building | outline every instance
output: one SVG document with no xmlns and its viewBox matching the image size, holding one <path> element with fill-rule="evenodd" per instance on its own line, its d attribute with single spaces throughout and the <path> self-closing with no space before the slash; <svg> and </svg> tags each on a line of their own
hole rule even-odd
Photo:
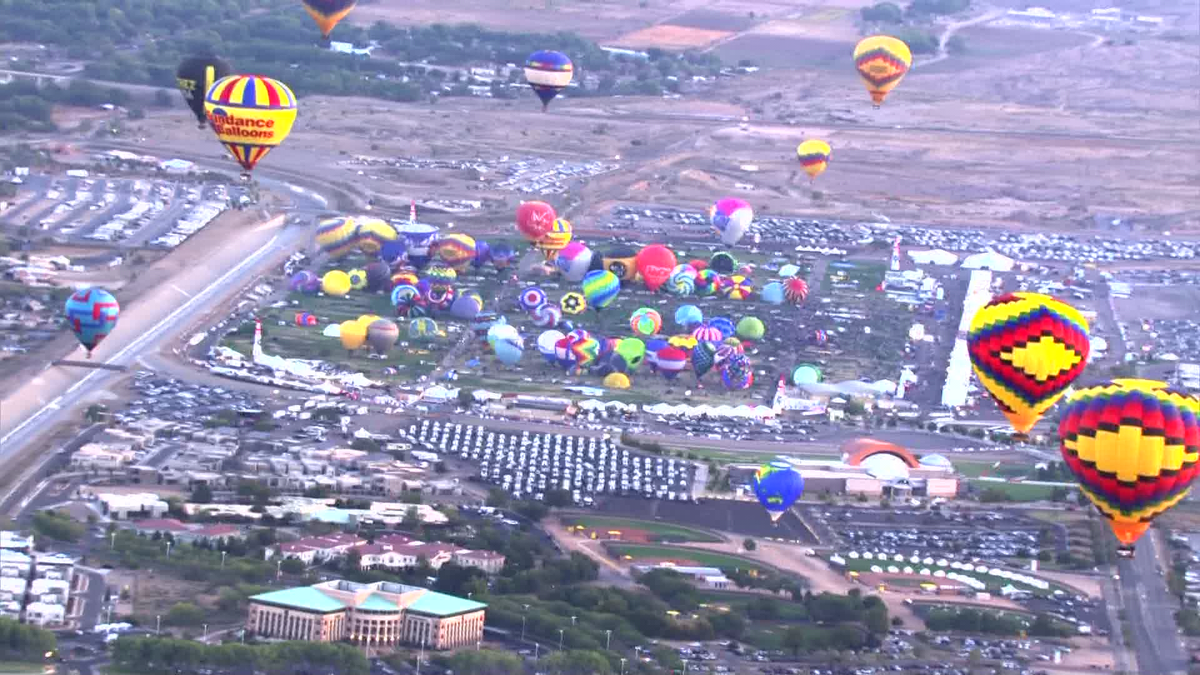
<svg viewBox="0 0 1200 675">
<path fill-rule="evenodd" d="M 732 583 L 718 567 L 682 566 L 667 562 L 660 562 L 653 565 L 633 565 L 634 569 L 641 574 L 656 570 L 668 570 L 689 578 L 698 585 L 712 590 L 727 590 L 733 587 Z"/>
<path fill-rule="evenodd" d="M 138 516 L 148 516 L 152 518 L 158 518 L 167 513 L 170 505 L 158 495 L 153 493 L 120 494 L 98 493 L 94 496 L 101 505 L 103 513 L 115 520 L 122 520 Z"/>
<path fill-rule="evenodd" d="M 494 551 L 478 550 L 464 550 L 455 551 L 453 562 L 463 567 L 474 567 L 489 575 L 498 574 L 504 567 L 506 560 L 504 555 Z"/>
<path fill-rule="evenodd" d="M 252 596 L 249 601 L 246 630 L 261 638 L 329 642 L 346 641 L 369 646 L 419 645 L 437 650 L 476 645 L 482 641 L 486 604 L 411 586 L 388 582 L 364 584 L 342 580 L 333 580 L 311 586 L 286 589 Z"/>
<path fill-rule="evenodd" d="M 140 533 L 152 535 L 156 532 L 164 534 L 170 534 L 175 541 L 184 542 L 212 541 L 231 538 L 242 538 L 246 535 L 241 527 L 228 524 L 217 524 L 185 523 L 175 518 L 139 520 L 131 524 L 132 528 Z"/>
<path fill-rule="evenodd" d="M 475 567 L 489 574 L 498 573 L 504 566 L 506 556 L 492 551 L 477 551 L 442 542 L 426 542 L 401 535 L 383 535 L 369 544 L 365 538 L 354 535 L 337 533 L 325 536 L 309 537 L 281 544 L 277 552 L 284 558 L 297 558 L 308 564 L 319 563 L 343 557 L 355 551 L 360 557 L 360 568 L 364 570 L 381 568 L 386 569 L 403 569 L 417 566 L 424 559 L 434 570 L 451 561 L 465 567 Z"/>
</svg>

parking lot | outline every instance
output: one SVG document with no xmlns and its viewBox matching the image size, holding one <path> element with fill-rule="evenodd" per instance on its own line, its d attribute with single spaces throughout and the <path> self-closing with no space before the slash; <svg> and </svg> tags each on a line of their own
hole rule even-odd
<svg viewBox="0 0 1200 675">
<path fill-rule="evenodd" d="M 1033 260 L 1083 264 L 1087 263 L 1165 259 L 1189 260 L 1196 257 L 1196 245 L 1190 242 L 1148 238 L 1133 239 L 1123 235 L 1126 229 L 1119 226 L 1107 227 L 1089 235 L 1004 233 L 974 229 L 940 229 L 886 222 L 874 223 L 852 223 L 759 215 L 752 223 L 747 236 L 763 242 L 784 241 L 799 244 L 808 248 L 865 246 L 877 240 L 890 241 L 899 235 L 906 247 L 943 249 L 960 252 L 980 252 L 991 249 L 1018 260 Z M 650 209 L 621 205 L 615 209 L 608 229 L 627 229 L 635 223 L 649 234 L 686 232 L 695 232 L 703 241 L 711 227 L 707 213 L 677 209 Z"/>
<path fill-rule="evenodd" d="M 157 376 L 148 371 L 137 371 L 130 388 L 139 396 L 130 401 L 125 408 L 112 414 L 112 418 L 119 425 L 150 418 L 181 422 L 190 421 L 199 423 L 222 411 L 235 410 L 259 410 L 260 402 L 245 392 L 185 382 L 176 379 Z"/>
<path fill-rule="evenodd" d="M 593 177 L 620 169 L 619 163 L 595 160 L 587 162 L 552 161 L 541 158 L 513 158 L 503 156 L 497 159 L 445 160 L 411 157 L 387 158 L 357 157 L 344 163 L 346 167 L 369 179 L 387 179 L 388 169 L 404 171 L 438 171 L 459 172 L 475 182 L 488 187 L 525 194 L 548 195 L 565 193 L 571 186 L 571 182 Z"/>
<path fill-rule="evenodd" d="M 28 175 L 14 180 L 21 180 L 18 199 L 0 214 L 0 226 L 11 228 L 26 228 L 32 233 L 53 237 L 63 242 L 111 243 L 127 247 L 146 246 L 173 248 L 207 225 L 228 208 L 230 197 L 228 188 L 223 185 L 199 185 L 170 180 L 162 180 L 69 176 Z"/>
<path fill-rule="evenodd" d="M 554 433 L 494 431 L 480 426 L 425 420 L 401 430 L 401 436 L 413 444 L 421 444 L 429 450 L 479 463 L 479 479 L 497 485 L 517 499 L 544 500 L 547 492 L 555 489 L 568 491 L 575 505 L 592 506 L 599 495 L 633 495 L 662 500 L 691 501 L 694 469 L 690 463 L 673 459 L 646 455 L 620 448 L 610 439 Z"/>
</svg>

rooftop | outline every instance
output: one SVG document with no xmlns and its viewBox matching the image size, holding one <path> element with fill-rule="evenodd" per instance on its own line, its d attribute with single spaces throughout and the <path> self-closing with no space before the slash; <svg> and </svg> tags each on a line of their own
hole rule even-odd
<svg viewBox="0 0 1200 675">
<path fill-rule="evenodd" d="M 438 616 L 448 616 L 485 609 L 487 604 L 432 591 L 427 591 L 419 596 L 407 609 L 420 613 Z"/>
<path fill-rule="evenodd" d="M 359 609 L 385 611 L 400 611 L 399 605 L 378 593 L 373 593 L 356 606 Z"/>
<path fill-rule="evenodd" d="M 250 600 L 265 603 L 290 607 L 317 612 L 331 612 L 346 608 L 345 604 L 313 587 L 306 586 L 275 591 L 252 596 Z"/>
</svg>

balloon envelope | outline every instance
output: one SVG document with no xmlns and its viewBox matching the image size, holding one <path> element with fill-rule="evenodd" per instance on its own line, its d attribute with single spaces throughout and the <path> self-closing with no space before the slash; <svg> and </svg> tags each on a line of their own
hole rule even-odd
<svg viewBox="0 0 1200 675">
<path fill-rule="evenodd" d="M 1110 522 L 1110 527 L 1127 552 L 1144 533 L 1153 519 L 1175 505 L 1186 496 L 1197 473 L 1197 461 L 1200 448 L 1200 402 L 1193 396 L 1170 389 L 1165 383 L 1147 380 L 1120 379 L 1075 392 L 1064 405 L 1058 429 L 1062 458 L 1079 482 L 1080 490 Z"/>
<path fill-rule="evenodd" d="M 366 340 L 367 334 L 367 327 L 358 321 L 345 321 L 340 324 L 340 338 L 342 346 L 349 351 L 353 351 L 362 347 Z"/>
<path fill-rule="evenodd" d="M 749 203 L 744 200 L 736 198 L 727 198 L 717 201 L 710 209 L 710 223 L 725 244 L 730 245 L 736 244 L 746 233 L 753 219 L 753 210 Z"/>
<path fill-rule="evenodd" d="M 831 147 L 824 140 L 810 139 L 801 143 L 797 148 L 797 156 L 803 168 L 810 178 L 814 179 L 826 170 L 831 154 Z"/>
<path fill-rule="evenodd" d="M 652 291 L 658 290 L 669 278 L 676 265 L 676 255 L 668 248 L 660 244 L 654 244 L 644 248 L 636 255 L 636 269 L 641 275 L 647 288 Z"/>
<path fill-rule="evenodd" d="M 366 339 L 373 351 L 379 354 L 386 354 L 398 341 L 400 333 L 399 328 L 393 321 L 381 318 L 373 321 L 368 325 Z"/>
<path fill-rule="evenodd" d="M 102 288 L 93 287 L 78 290 L 67 299 L 64 310 L 65 319 L 80 343 L 87 351 L 89 356 L 96 346 L 115 329 L 120 311 L 119 304 L 113 295 Z"/>
<path fill-rule="evenodd" d="M 216 81 L 229 75 L 233 72 L 229 62 L 214 56 L 193 56 L 182 61 L 176 71 L 176 82 L 186 104 L 193 113 L 202 128 L 207 126 L 207 117 L 205 109 L 205 96 L 209 89 Z"/>
<path fill-rule="evenodd" d="M 321 32 L 323 38 L 328 39 L 333 29 L 357 4 L 357 0 L 302 0 L 305 9 L 312 18 Z"/>
<path fill-rule="evenodd" d="M 875 107 L 879 107 L 890 91 L 896 87 L 911 67 L 912 59 L 911 52 L 907 44 L 897 38 L 881 35 L 875 35 L 863 39 L 856 45 L 853 54 L 855 68 L 866 86 Z"/>
<path fill-rule="evenodd" d="M 290 133 L 297 114 L 297 100 L 291 89 L 278 80 L 256 75 L 232 75 L 216 81 L 206 94 L 205 109 L 208 120 L 219 140 L 246 172 L 250 172 L 261 159 L 285 140 Z"/>
<path fill-rule="evenodd" d="M 971 322 L 967 337 L 968 350 L 975 372 L 986 389 L 1018 432 L 1027 434 L 1042 416 L 1063 394 L 1066 389 L 1085 369 L 1090 348 L 1087 320 L 1073 307 L 1046 295 L 1019 292 L 999 296 L 977 311 Z"/>
<path fill-rule="evenodd" d="M 338 297 L 344 296 L 351 290 L 351 281 L 350 277 L 346 272 L 339 270 L 331 270 L 322 277 L 321 286 L 322 291 L 327 295 Z"/>
<path fill-rule="evenodd" d="M 787 462 L 773 462 L 759 468 L 752 480 L 753 490 L 761 505 L 767 510 L 772 522 L 776 522 L 799 499 L 803 491 L 803 478 Z"/>
<path fill-rule="evenodd" d="M 556 51 L 543 50 L 532 53 L 527 59 L 524 65 L 524 74 L 528 83 L 542 101 L 543 109 L 565 88 L 570 84 L 573 76 L 573 65 L 571 61 L 566 55 Z"/>
<path fill-rule="evenodd" d="M 518 207 L 516 216 L 517 228 L 526 239 L 532 242 L 538 242 L 550 231 L 557 216 L 553 207 L 543 201 L 529 201 L 523 203 Z"/>
</svg>

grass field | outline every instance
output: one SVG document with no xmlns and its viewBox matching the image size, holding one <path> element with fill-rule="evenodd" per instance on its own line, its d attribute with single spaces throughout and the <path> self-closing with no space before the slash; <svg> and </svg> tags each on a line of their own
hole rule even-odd
<svg viewBox="0 0 1200 675">
<path fill-rule="evenodd" d="M 977 478 L 982 476 L 999 477 L 1013 477 L 1033 474 L 1035 469 L 1030 465 L 1022 465 L 1005 462 L 1001 463 L 999 467 L 993 468 L 995 462 L 973 461 L 956 461 L 952 464 L 958 472 L 969 478 Z"/>
<path fill-rule="evenodd" d="M 736 63 L 742 60 L 748 60 L 765 67 L 788 68 L 814 68 L 821 69 L 844 68 L 848 57 L 848 49 L 852 49 L 852 44 L 816 38 L 803 38 L 781 35 L 749 33 L 737 37 L 717 47 L 714 52 L 727 62 Z"/>
<path fill-rule="evenodd" d="M 562 520 L 567 525 L 582 526 L 586 528 L 600 530 L 640 530 L 656 536 L 665 541 L 686 542 L 721 542 L 721 538 L 711 534 L 694 529 L 662 522 L 595 516 L 564 516 Z"/>
<path fill-rule="evenodd" d="M 769 568 L 749 559 L 715 552 L 689 548 L 647 545 L 606 543 L 605 548 L 613 555 L 623 558 L 627 555 L 632 562 L 643 560 L 687 560 L 702 566 L 709 566 L 724 569 L 749 569 L 765 571 Z"/>
<path fill-rule="evenodd" d="M 1014 502 L 1030 502 L 1050 499 L 1054 486 L 1025 483 L 995 482 L 989 481 L 972 480 L 970 484 L 978 490 L 993 489 L 1005 494 Z"/>
<path fill-rule="evenodd" d="M 832 263 L 828 266 L 823 288 L 828 292 L 837 293 L 869 292 L 882 282 L 887 266 L 879 262 L 848 261 Z M 845 288 L 833 288 L 833 284 L 852 284 L 856 285 L 856 290 Z"/>
<path fill-rule="evenodd" d="M 40 675 L 43 673 L 54 672 L 54 667 L 50 665 L 37 663 L 19 662 L 0 661 L 0 674 L 23 675 Z"/>
</svg>

